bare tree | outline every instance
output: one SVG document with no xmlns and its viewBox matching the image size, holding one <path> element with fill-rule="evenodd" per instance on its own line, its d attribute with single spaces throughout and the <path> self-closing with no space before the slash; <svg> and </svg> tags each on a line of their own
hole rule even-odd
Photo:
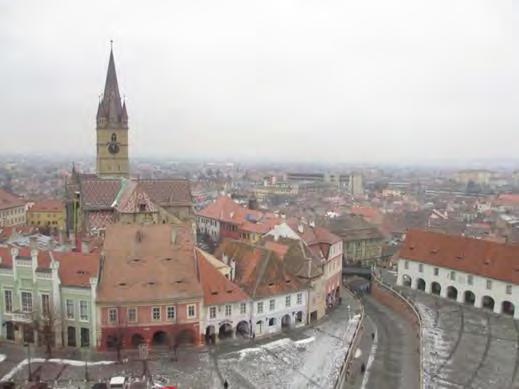
<svg viewBox="0 0 519 389">
<path fill-rule="evenodd" d="M 42 302 L 37 318 L 33 321 L 33 325 L 38 335 L 38 342 L 43 345 L 44 345 L 46 354 L 48 358 L 52 358 L 52 351 L 56 344 L 56 335 L 59 331 L 59 326 L 60 322 L 59 317 L 59 313 L 53 305 L 49 296 L 48 300 Z"/>
<path fill-rule="evenodd" d="M 127 324 L 126 320 L 122 316 L 121 307 L 117 307 L 117 324 L 111 336 L 111 340 L 110 344 L 111 348 L 115 349 L 117 356 L 117 361 L 120 362 L 122 361 L 121 354 L 122 349 L 124 345 L 124 338 L 127 332 Z"/>
</svg>

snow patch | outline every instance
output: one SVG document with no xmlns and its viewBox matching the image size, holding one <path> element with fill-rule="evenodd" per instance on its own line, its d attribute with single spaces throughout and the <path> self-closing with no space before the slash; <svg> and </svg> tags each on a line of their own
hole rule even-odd
<svg viewBox="0 0 519 389">
<path fill-rule="evenodd" d="M 72 360 L 68 359 L 53 359 L 35 358 L 31 358 L 31 363 L 55 363 L 68 365 L 75 366 L 85 366 L 85 361 Z M 0 381 L 8 381 L 18 372 L 25 366 L 28 364 L 28 359 L 24 359 L 1 379 Z M 90 366 L 107 365 L 114 364 L 114 361 L 98 361 L 94 362 L 88 362 L 89 367 Z"/>
<path fill-rule="evenodd" d="M 6 359 L 6 355 L 2 354 L 0 354 L 0 363 L 4 361 Z"/>
<path fill-rule="evenodd" d="M 310 343 L 316 340 L 314 336 L 311 337 L 299 340 L 294 342 L 296 345 L 300 345 Z"/>
</svg>

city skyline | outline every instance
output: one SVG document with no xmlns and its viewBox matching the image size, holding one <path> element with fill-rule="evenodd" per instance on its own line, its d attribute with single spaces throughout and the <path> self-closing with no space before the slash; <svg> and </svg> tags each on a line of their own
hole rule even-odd
<svg viewBox="0 0 519 389">
<path fill-rule="evenodd" d="M 172 159 L 246 159 L 304 162 L 396 163 L 450 160 L 465 161 L 516 158 L 519 120 L 514 111 L 519 99 L 518 57 L 512 46 L 517 34 L 518 9 L 501 2 L 486 5 L 478 1 L 450 7 L 443 3 L 425 5 L 406 2 L 394 8 L 380 2 L 364 5 L 300 3 L 249 5 L 227 2 L 220 5 L 177 3 L 168 7 L 155 4 L 144 10 L 132 3 L 124 4 L 65 6 L 56 12 L 57 3 L 1 4 L 0 43 L 7 55 L 0 67 L 6 86 L 0 93 L 0 103 L 3 108 L 1 153 L 55 153 L 61 155 L 94 156 L 96 102 L 102 88 L 112 38 L 121 91 L 128 103 L 130 157 L 164 157 Z M 370 5 L 385 8 L 385 12 L 371 13 Z M 147 28 L 131 29 L 137 23 Z"/>
</svg>

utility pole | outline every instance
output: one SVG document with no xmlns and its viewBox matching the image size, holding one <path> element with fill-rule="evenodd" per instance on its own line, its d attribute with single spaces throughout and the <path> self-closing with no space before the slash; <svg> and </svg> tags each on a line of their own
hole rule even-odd
<svg viewBox="0 0 519 389">
<path fill-rule="evenodd" d="M 27 348 L 28 364 L 28 381 L 31 382 L 32 380 L 31 362 L 30 348 L 30 344 L 26 342 L 24 346 Z"/>
</svg>

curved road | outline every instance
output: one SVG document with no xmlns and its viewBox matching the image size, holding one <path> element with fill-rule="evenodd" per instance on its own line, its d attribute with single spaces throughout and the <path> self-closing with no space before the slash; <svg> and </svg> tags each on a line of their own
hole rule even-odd
<svg viewBox="0 0 519 389">
<path fill-rule="evenodd" d="M 362 298 L 367 317 L 367 321 L 360 345 L 362 356 L 352 366 L 354 376 L 352 382 L 348 382 L 344 388 L 391 389 L 414 389 L 419 387 L 419 365 L 418 350 L 419 344 L 414 330 L 408 322 L 400 315 L 368 295 Z M 359 372 L 359 366 L 362 361 L 368 366 L 364 378 Z M 376 332 L 374 345 L 372 348 L 371 335 L 373 326 Z M 373 351 L 372 360 L 368 362 L 368 357 Z"/>
</svg>

